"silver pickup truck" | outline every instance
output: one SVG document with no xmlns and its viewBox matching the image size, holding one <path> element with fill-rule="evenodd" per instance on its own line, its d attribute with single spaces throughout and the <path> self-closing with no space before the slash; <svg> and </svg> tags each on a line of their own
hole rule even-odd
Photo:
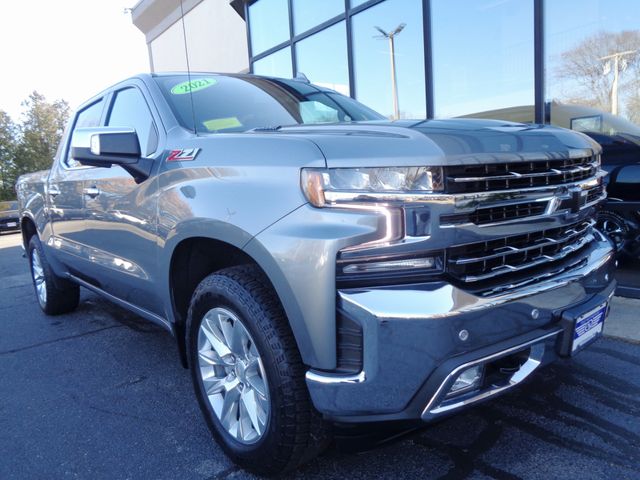
<svg viewBox="0 0 640 480">
<path fill-rule="evenodd" d="M 48 314 L 65 313 L 77 307 L 81 285 L 167 329 L 176 339 L 182 363 L 190 369 L 197 399 L 213 435 L 233 460 L 258 473 L 274 473 L 296 467 L 323 449 L 331 438 L 331 424 L 394 421 L 429 422 L 508 390 L 557 357 L 570 357 L 601 334 L 614 286 L 612 245 L 594 226 L 594 208 L 604 197 L 599 145 L 582 134 L 558 128 L 490 120 L 464 119 L 391 122 L 350 98 L 305 82 L 247 75 L 167 74 L 138 76 L 119 83 L 86 102 L 71 120 L 50 171 L 23 176 L 17 183 L 22 234 L 40 307 Z"/>
</svg>

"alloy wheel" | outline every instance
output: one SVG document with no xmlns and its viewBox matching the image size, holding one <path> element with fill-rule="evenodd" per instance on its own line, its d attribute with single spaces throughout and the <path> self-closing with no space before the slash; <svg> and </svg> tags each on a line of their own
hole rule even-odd
<svg viewBox="0 0 640 480">
<path fill-rule="evenodd" d="M 611 239 L 617 250 L 622 250 L 628 233 L 628 230 L 622 220 L 615 217 L 606 217 L 601 219 L 600 224 L 601 231 Z"/>
<path fill-rule="evenodd" d="M 268 386 L 262 359 L 250 334 L 237 315 L 226 309 L 217 307 L 210 310 L 205 314 L 198 331 L 198 350 L 199 370 L 205 393 L 214 412 L 223 427 L 232 438 L 244 444 L 253 444 L 261 438 L 267 429 L 270 409 Z"/>
<path fill-rule="evenodd" d="M 46 282 L 44 272 L 39 254 L 37 250 L 33 248 L 31 256 L 31 261 L 32 275 L 38 299 L 42 307 L 46 304 L 47 298 Z"/>
</svg>

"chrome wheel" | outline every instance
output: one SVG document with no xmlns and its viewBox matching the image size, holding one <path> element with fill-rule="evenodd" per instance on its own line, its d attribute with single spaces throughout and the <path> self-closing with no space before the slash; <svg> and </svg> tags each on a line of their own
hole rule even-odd
<svg viewBox="0 0 640 480">
<path fill-rule="evenodd" d="M 611 240 L 618 251 L 622 251 L 624 249 L 629 233 L 629 228 L 624 219 L 613 212 L 604 211 L 599 213 L 597 220 L 597 227 Z"/>
<path fill-rule="evenodd" d="M 42 265 L 40 257 L 37 250 L 33 248 L 31 256 L 31 261 L 32 275 L 33 279 L 39 302 L 43 308 L 46 303 L 47 297 L 46 282 Z"/>
<path fill-rule="evenodd" d="M 213 308 L 205 314 L 198 331 L 198 348 L 199 370 L 205 392 L 213 411 L 224 428 L 236 440 L 245 444 L 256 443 L 266 431 L 269 417 L 270 405 L 267 381 L 262 361 L 254 341 L 244 325 L 235 314 L 223 308 Z"/>
</svg>

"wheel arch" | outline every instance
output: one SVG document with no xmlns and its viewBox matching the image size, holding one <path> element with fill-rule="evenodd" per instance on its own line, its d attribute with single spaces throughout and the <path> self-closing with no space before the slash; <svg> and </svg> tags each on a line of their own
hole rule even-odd
<svg viewBox="0 0 640 480">
<path fill-rule="evenodd" d="M 28 215 L 23 215 L 20 221 L 21 231 L 23 246 L 26 252 L 30 240 L 34 235 L 38 235 L 38 233 L 35 221 Z"/>
<path fill-rule="evenodd" d="M 244 264 L 254 264 L 264 273 L 284 310 L 304 363 L 308 365 L 313 363 L 314 354 L 308 348 L 311 344 L 308 334 L 302 322 L 296 320 L 301 317 L 301 311 L 283 274 L 270 254 L 255 239 L 239 232 L 224 238 L 201 232 L 195 232 L 191 235 L 175 236 L 164 248 L 168 251 L 165 263 L 166 267 L 166 286 L 170 303 L 165 309 L 169 308 L 175 331 L 182 365 L 188 369 L 185 339 L 185 331 L 188 309 L 192 294 L 199 283 L 208 275 L 224 268 Z M 251 249 L 243 248 L 250 243 Z M 232 230 L 238 228 L 229 226 Z"/>
</svg>

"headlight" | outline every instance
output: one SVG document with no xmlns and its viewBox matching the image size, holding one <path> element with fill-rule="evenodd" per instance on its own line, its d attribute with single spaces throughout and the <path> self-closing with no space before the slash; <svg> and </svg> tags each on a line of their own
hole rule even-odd
<svg viewBox="0 0 640 480">
<path fill-rule="evenodd" d="M 309 202 L 314 206 L 319 207 L 344 201 L 364 200 L 373 195 L 384 194 L 428 193 L 443 190 L 443 176 L 441 167 L 380 167 L 376 168 L 341 168 L 321 169 L 309 168 L 302 169 L 301 182 L 302 189 Z"/>
</svg>

